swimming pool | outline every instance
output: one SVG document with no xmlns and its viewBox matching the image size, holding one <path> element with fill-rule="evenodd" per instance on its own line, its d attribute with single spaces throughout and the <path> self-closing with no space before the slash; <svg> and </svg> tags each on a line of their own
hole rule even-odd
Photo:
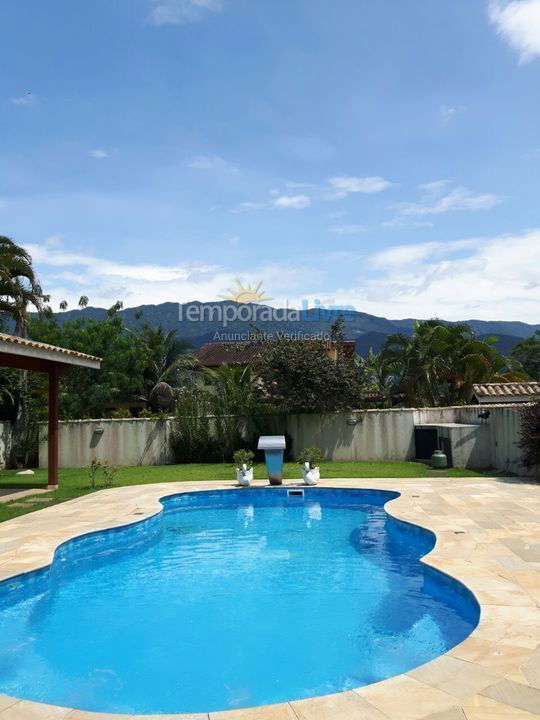
<svg viewBox="0 0 540 720">
<path fill-rule="evenodd" d="M 188 492 L 165 498 L 161 514 L 128 527 L 85 536 L 61 545 L 50 568 L 0 583 L 0 693 L 41 702 L 103 712 L 144 713 L 172 713 L 222 710 L 310 697 L 346 690 L 397 675 L 440 655 L 466 638 L 479 621 L 479 607 L 471 593 L 461 584 L 418 562 L 434 546 L 434 534 L 390 518 L 383 506 L 399 494 L 380 491 L 308 488 L 300 495 L 289 495 L 286 488 Z"/>
</svg>

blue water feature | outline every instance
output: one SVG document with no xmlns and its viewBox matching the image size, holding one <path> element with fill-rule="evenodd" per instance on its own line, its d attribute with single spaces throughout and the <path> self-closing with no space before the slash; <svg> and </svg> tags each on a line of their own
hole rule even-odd
<svg viewBox="0 0 540 720">
<path fill-rule="evenodd" d="M 309 488 L 301 495 L 289 496 L 286 487 L 183 494 L 164 499 L 162 514 L 127 527 L 85 536 L 61 545 L 50 567 L 0 584 L 0 693 L 41 702 L 103 712 L 143 714 L 224 710 L 304 698 L 347 690 L 403 673 L 441 654 L 465 639 L 479 621 L 479 607 L 471 593 L 462 585 L 418 561 L 434 546 L 434 534 L 392 519 L 383 508 L 397 493 Z"/>
</svg>

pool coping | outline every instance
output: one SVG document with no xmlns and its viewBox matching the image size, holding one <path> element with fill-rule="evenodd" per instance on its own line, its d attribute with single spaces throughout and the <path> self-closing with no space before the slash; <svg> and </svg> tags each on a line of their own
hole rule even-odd
<svg viewBox="0 0 540 720">
<path fill-rule="evenodd" d="M 400 496 L 387 502 L 385 508 L 392 517 L 435 532 L 437 545 L 421 561 L 466 585 L 476 597 L 482 610 L 479 625 L 463 642 L 444 655 L 402 675 L 347 692 L 259 708 L 197 714 L 163 715 L 106 714 L 56 707 L 0 695 L 0 720 L 121 720 L 133 719 L 190 720 L 423 720 L 503 720 L 540 717 L 540 486 L 530 482 L 509 482 L 495 478 L 408 478 L 400 479 L 337 479 L 319 483 L 322 488 L 349 488 L 400 492 Z M 139 485 L 107 489 L 0 523 L 0 581 L 50 565 L 57 547 L 68 541 L 83 535 L 143 521 L 162 512 L 161 498 L 196 491 L 238 488 L 236 483 L 207 481 Z M 254 482 L 254 487 L 265 487 L 266 483 Z"/>
</svg>

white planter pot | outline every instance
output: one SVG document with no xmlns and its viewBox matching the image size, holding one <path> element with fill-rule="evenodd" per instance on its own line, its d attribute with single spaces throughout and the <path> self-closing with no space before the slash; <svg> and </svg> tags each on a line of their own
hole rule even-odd
<svg viewBox="0 0 540 720">
<path fill-rule="evenodd" d="M 320 480 L 320 467 L 310 468 L 310 464 L 306 462 L 302 467 L 302 473 L 303 479 L 305 484 L 310 486 L 317 485 Z"/>
<path fill-rule="evenodd" d="M 236 477 L 238 484 L 244 487 L 248 487 L 253 480 L 253 469 L 240 469 L 236 468 Z"/>
</svg>

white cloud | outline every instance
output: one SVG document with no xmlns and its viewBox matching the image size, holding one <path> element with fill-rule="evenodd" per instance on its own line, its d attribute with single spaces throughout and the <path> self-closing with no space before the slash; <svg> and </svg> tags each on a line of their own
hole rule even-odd
<svg viewBox="0 0 540 720">
<path fill-rule="evenodd" d="M 347 235 L 354 235 L 361 234 L 366 232 L 366 228 L 362 225 L 356 224 L 345 224 L 341 225 L 335 225 L 328 228 L 329 232 L 336 234 Z"/>
<path fill-rule="evenodd" d="M 458 187 L 439 197 L 441 187 L 436 190 L 433 186 L 419 203 L 401 203 L 394 206 L 402 215 L 409 216 L 437 215 L 452 211 L 469 211 L 490 209 L 501 203 L 501 198 L 491 193 L 476 194 L 464 187 Z"/>
<path fill-rule="evenodd" d="M 180 25 L 197 21 L 203 18 L 207 11 L 219 11 L 222 7 L 220 0 L 163 0 L 152 11 L 149 17 L 149 22 L 154 25 L 158 26 L 169 25 Z"/>
<path fill-rule="evenodd" d="M 519 55 L 522 64 L 530 61 L 540 56 L 540 0 L 492 0 L 489 5 L 489 17 L 497 32 Z"/>
<path fill-rule="evenodd" d="M 358 261 L 367 270 L 358 285 L 319 292 L 315 288 L 312 295 L 322 302 L 354 306 L 356 310 L 390 318 L 416 317 L 421 318 L 438 317 L 449 320 L 461 320 L 472 319 L 522 321 L 532 323 L 540 323 L 540 228 L 522 234 L 506 235 L 445 243 L 427 243 L 394 247 Z"/>
<path fill-rule="evenodd" d="M 19 97 L 15 97 L 11 99 L 13 105 L 22 107 L 27 106 L 33 105 L 37 100 L 36 96 L 29 92 L 24 95 Z"/>
<path fill-rule="evenodd" d="M 202 170 L 215 170 L 225 172 L 238 172 L 238 168 L 233 165 L 218 155 L 201 155 L 193 158 L 187 163 L 190 168 Z"/>
<path fill-rule="evenodd" d="M 100 149 L 93 149 L 88 151 L 88 155 L 93 158 L 99 159 L 103 159 L 111 157 L 110 156 L 108 152 L 104 150 Z"/>
<path fill-rule="evenodd" d="M 337 199 L 345 197 L 352 193 L 357 193 L 372 194 L 381 192 L 392 187 L 393 183 L 381 177 L 377 176 L 360 178 L 358 177 L 347 177 L 338 176 L 327 179 L 331 189 L 328 199 Z"/>
<path fill-rule="evenodd" d="M 259 210 L 268 207 L 267 203 L 261 202 L 245 201 L 238 204 L 229 211 L 232 213 L 240 213 Z"/>
<path fill-rule="evenodd" d="M 439 113 L 441 120 L 444 125 L 449 124 L 454 118 L 457 112 L 457 108 L 451 106 L 443 105 L 439 109 Z"/>
<path fill-rule="evenodd" d="M 383 222 L 382 226 L 387 228 L 396 229 L 404 228 L 409 229 L 417 229 L 430 228 L 434 226 L 434 223 L 427 221 L 414 221 L 409 218 L 405 217 L 398 217 Z"/>
<path fill-rule="evenodd" d="M 291 196 L 284 195 L 276 198 L 272 204 L 274 208 L 281 209 L 303 209 L 307 207 L 311 204 L 311 200 L 309 196 L 302 194 L 299 195 Z"/>
<path fill-rule="evenodd" d="M 290 293 L 298 288 L 298 269 L 289 263 L 284 265 L 270 264 L 255 267 L 247 261 L 247 268 L 237 267 L 233 270 L 214 265 L 205 265 L 201 263 L 167 264 L 118 262 L 82 252 L 74 252 L 62 247 L 59 236 L 52 243 L 48 240 L 40 244 L 28 244 L 24 246 L 31 255 L 43 285 L 51 296 L 53 307 L 66 298 L 70 307 L 75 307 L 81 294 L 88 295 L 92 306 L 109 307 L 117 300 L 122 300 L 125 307 L 166 302 L 186 302 L 197 300 L 204 302 L 216 301 L 220 292 L 234 285 L 237 277 L 242 277 L 255 284 L 262 280 L 269 293 L 277 299 L 272 304 L 283 307 Z M 311 278 L 319 282 L 322 274 L 318 266 L 306 268 Z M 228 235 L 223 237 L 223 241 L 234 247 L 240 242 L 238 236 Z"/>
</svg>

